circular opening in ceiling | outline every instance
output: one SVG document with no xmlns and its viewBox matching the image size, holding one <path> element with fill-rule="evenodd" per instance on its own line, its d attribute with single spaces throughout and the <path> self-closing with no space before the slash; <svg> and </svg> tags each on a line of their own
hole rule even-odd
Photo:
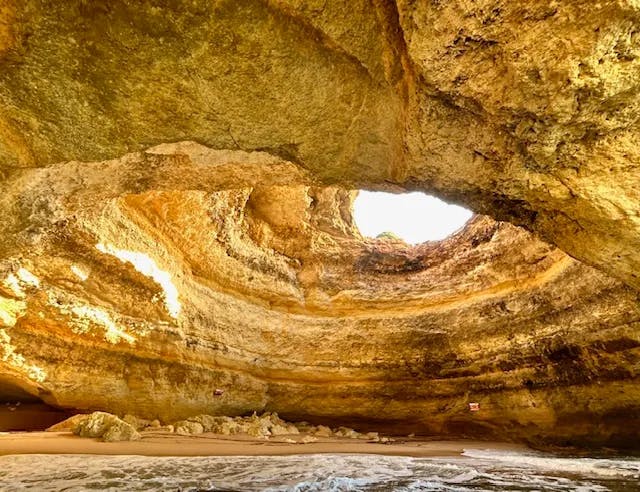
<svg viewBox="0 0 640 492">
<path fill-rule="evenodd" d="M 375 238 L 390 233 L 410 244 L 417 244 L 427 241 L 435 241 L 444 239 L 464 226 L 473 215 L 471 211 L 460 206 L 449 204 L 433 196 L 418 192 L 399 194 L 380 192 L 360 191 L 354 203 L 354 220 L 362 235 Z"/>
</svg>

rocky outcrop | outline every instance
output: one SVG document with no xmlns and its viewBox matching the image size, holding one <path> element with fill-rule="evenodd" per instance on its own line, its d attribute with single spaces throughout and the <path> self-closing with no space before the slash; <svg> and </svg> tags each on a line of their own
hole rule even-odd
<svg viewBox="0 0 640 492">
<path fill-rule="evenodd" d="M 248 0 L 168 6 L 29 0 L 0 8 L 0 386 L 59 407 L 107 411 L 174 423 L 198 414 L 237 415 L 265 410 L 320 424 L 433 435 L 506 438 L 541 442 L 638 446 L 638 414 L 640 239 L 637 135 L 638 7 L 632 1 L 482 2 L 325 2 Z M 480 214 L 462 231 L 445 241 L 410 247 L 392 241 L 361 238 L 351 219 L 352 188 L 425 190 L 470 206 Z M 480 403 L 480 412 L 469 412 L 469 402 Z"/>
<path fill-rule="evenodd" d="M 386 443 L 394 440 L 387 437 L 380 438 L 377 432 L 362 434 L 350 428 L 342 427 L 333 430 L 325 426 L 313 426 L 306 422 L 289 423 L 283 420 L 275 413 L 267 412 L 259 416 L 254 412 L 250 417 L 238 417 L 199 415 L 164 426 L 154 425 L 150 422 L 128 415 L 121 419 L 114 415 L 103 412 L 95 412 L 91 414 L 78 414 L 48 428 L 47 432 L 62 432 L 69 431 L 81 437 L 100 438 L 109 442 L 131 440 L 137 440 L 146 435 L 157 433 L 174 433 L 185 436 L 197 435 L 207 433 L 225 436 L 242 435 L 260 439 L 273 439 L 290 443 L 306 444 L 316 441 L 320 438 L 341 438 L 360 439 Z M 305 433 L 300 438 L 296 437 L 301 433 Z"/>
<path fill-rule="evenodd" d="M 98 438 L 106 442 L 112 442 L 138 440 L 141 436 L 132 425 L 120 419 L 116 416 L 105 412 L 95 412 L 85 415 L 77 415 L 48 429 L 50 431 L 63 431 L 69 429 L 75 434 L 81 437 Z"/>
<path fill-rule="evenodd" d="M 47 432 L 74 432 L 75 429 L 78 429 L 80 424 L 85 422 L 89 418 L 88 414 L 76 414 L 66 419 L 51 426 L 46 429 Z"/>
<path fill-rule="evenodd" d="M 258 416 L 254 413 L 251 417 L 238 417 L 199 415 L 173 424 L 176 433 L 186 435 L 199 434 L 207 432 L 224 435 L 243 434 L 258 438 L 267 438 L 272 437 L 298 435 L 299 431 L 295 424 L 285 422 L 275 413 L 268 413 Z"/>
</svg>

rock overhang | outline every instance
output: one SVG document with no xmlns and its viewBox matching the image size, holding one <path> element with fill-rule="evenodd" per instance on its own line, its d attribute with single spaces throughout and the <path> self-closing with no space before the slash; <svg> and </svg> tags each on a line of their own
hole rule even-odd
<svg viewBox="0 0 640 492">
<path fill-rule="evenodd" d="M 330 3 L 320 10 L 305 2 L 194 3 L 195 11 L 145 6 L 33 2 L 11 9 L 11 44 L 0 28 L 0 199 L 3 281 L 14 275 L 20 294 L 3 282 L 3 368 L 29 391 L 57 405 L 176 417 L 212 410 L 235 413 L 269 408 L 294 417 L 363 422 L 375 418 L 427 432 L 551 439 L 552 429 L 569 439 L 589 441 L 588 418 L 602 418 L 611 424 L 592 440 L 616 440 L 626 424 L 620 413 L 633 414 L 637 365 L 637 157 L 634 85 L 636 7 L 630 2 L 600 2 L 572 25 L 579 2 L 563 1 L 550 10 L 538 2 L 486 2 L 468 12 L 463 4 Z M 467 204 L 475 211 L 525 226 L 570 254 L 574 259 L 516 227 L 479 217 L 453 239 L 412 249 L 359 239 L 349 213 L 352 188 L 421 189 Z M 524 24 L 564 51 L 563 61 L 551 56 L 523 30 Z M 471 394 L 482 394 L 484 418 L 464 413 Z M 143 271 L 117 251 L 146 256 L 154 268 Z M 235 388 L 225 399 L 211 401 L 209 386 Z M 22 267 L 41 282 L 39 286 L 15 276 Z M 180 300 L 180 311 L 167 309 L 171 296 Z M 46 59 L 47 46 L 58 46 L 57 55 Z M 569 425 L 572 416 L 585 425 L 577 430 Z"/>
</svg>

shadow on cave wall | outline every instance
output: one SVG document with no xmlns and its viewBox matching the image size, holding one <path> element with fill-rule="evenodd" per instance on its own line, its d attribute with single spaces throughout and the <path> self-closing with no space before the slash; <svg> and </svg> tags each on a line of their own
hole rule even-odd
<svg viewBox="0 0 640 492">
<path fill-rule="evenodd" d="M 26 392 L 17 385 L 5 380 L 0 376 L 0 432 L 13 431 L 41 431 L 77 413 L 70 410 L 61 410 L 46 404 L 40 399 Z"/>
</svg>

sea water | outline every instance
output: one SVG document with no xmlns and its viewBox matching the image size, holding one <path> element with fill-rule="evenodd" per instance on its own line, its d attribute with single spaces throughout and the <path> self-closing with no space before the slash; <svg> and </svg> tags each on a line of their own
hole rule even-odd
<svg viewBox="0 0 640 492">
<path fill-rule="evenodd" d="M 640 459 L 628 458 L 623 459 L 569 458 L 534 452 L 512 452 L 489 450 L 470 450 L 455 458 L 419 458 L 373 455 L 324 454 L 283 456 L 183 457 L 104 456 L 90 455 L 12 455 L 0 457 L 0 491 L 84 491 L 101 490 L 124 491 L 376 491 L 629 491 L 640 490 Z"/>
</svg>

